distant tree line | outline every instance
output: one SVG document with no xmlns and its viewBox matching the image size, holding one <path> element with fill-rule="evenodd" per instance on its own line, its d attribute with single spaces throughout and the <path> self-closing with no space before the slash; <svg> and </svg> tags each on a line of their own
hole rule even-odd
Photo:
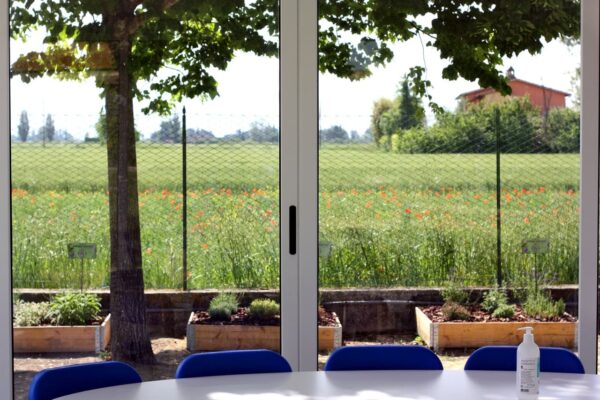
<svg viewBox="0 0 600 400">
<path fill-rule="evenodd" d="M 27 142 L 44 142 L 42 143 L 58 141 L 73 141 L 75 137 L 65 130 L 57 130 L 54 121 L 52 114 L 47 114 L 44 124 L 38 129 L 37 133 L 32 129 L 31 129 L 27 111 L 22 111 L 20 115 L 19 122 L 17 129 L 17 139 L 24 143 Z"/>
<path fill-rule="evenodd" d="M 243 130 L 239 129 L 234 133 L 225 135 L 221 137 L 217 137 L 210 131 L 203 129 L 186 129 L 187 135 L 186 137 L 187 143 L 193 144 L 204 143 L 229 143 L 244 142 L 267 143 L 279 143 L 280 133 L 278 127 L 261 122 L 253 122 L 248 130 Z M 349 132 L 339 125 L 334 125 L 320 130 L 320 138 L 321 142 L 335 143 L 371 143 L 371 135 L 369 130 L 361 136 L 355 129 Z M 160 123 L 160 128 L 149 137 L 152 142 L 169 143 L 181 143 L 182 124 L 179 115 L 173 115 L 170 119 L 164 120 Z"/>
<path fill-rule="evenodd" d="M 250 141 L 260 143 L 279 143 L 279 130 L 274 126 L 258 122 L 253 122 L 249 130 L 237 130 L 235 133 L 226 135 L 222 137 L 216 137 L 213 132 L 205 129 L 200 129 L 186 128 L 186 141 L 190 144 L 234 142 Z M 150 141 L 162 143 L 182 143 L 182 133 L 183 127 L 179 115 L 175 114 L 170 119 L 164 120 L 160 123 L 160 129 L 150 135 Z"/>
<path fill-rule="evenodd" d="M 387 119 L 391 108 L 386 108 L 389 104 L 383 99 L 375 103 L 373 108 L 371 129 L 378 135 L 377 145 L 384 150 L 399 153 L 491 153 L 496 151 L 497 135 L 499 136 L 500 151 L 504 153 L 561 153 L 578 152 L 580 131 L 579 120 L 580 115 L 578 111 L 567 108 L 553 108 L 545 115 L 526 98 L 508 98 L 498 103 L 479 103 L 460 107 L 456 112 L 446 112 L 438 115 L 434 126 L 417 125 L 407 128 L 402 127 L 397 124 L 388 124 Z"/>
</svg>

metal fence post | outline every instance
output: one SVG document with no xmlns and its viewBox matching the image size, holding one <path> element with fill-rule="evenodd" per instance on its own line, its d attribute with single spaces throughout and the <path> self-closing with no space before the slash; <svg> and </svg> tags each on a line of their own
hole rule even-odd
<svg viewBox="0 0 600 400">
<path fill-rule="evenodd" d="M 497 258 L 496 262 L 497 274 L 497 286 L 502 287 L 502 251 L 501 220 L 501 183 L 500 168 L 501 166 L 500 161 L 500 144 L 501 146 L 500 137 L 500 112 L 497 106 L 494 110 L 494 127 L 496 139 L 496 206 L 497 210 L 496 215 L 497 239 Z"/>
<path fill-rule="evenodd" d="M 183 109 L 182 124 L 182 203 L 182 248 L 183 253 L 182 256 L 182 267 L 183 275 L 182 284 L 184 292 L 188 290 L 187 273 L 187 252 L 188 248 L 187 237 L 187 154 L 186 109 L 184 105 Z"/>
</svg>

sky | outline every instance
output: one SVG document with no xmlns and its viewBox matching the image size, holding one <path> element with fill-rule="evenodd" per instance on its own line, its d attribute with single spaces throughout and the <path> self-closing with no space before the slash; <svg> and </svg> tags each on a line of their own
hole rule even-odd
<svg viewBox="0 0 600 400">
<path fill-rule="evenodd" d="M 420 65 L 427 68 L 427 78 L 432 81 L 433 87 L 430 93 L 438 104 L 449 110 L 454 110 L 456 106 L 456 97 L 461 93 L 478 87 L 476 83 L 463 80 L 448 81 L 441 78 L 441 71 L 447 65 L 434 48 L 422 47 L 418 37 L 409 41 L 394 45 L 394 60 L 384 67 L 374 69 L 371 77 L 353 82 L 327 74 L 321 74 L 319 79 L 320 127 L 325 128 L 337 124 L 349 131 L 355 130 L 361 134 L 369 127 L 370 113 L 374 102 L 381 97 L 394 98 L 399 81 L 411 66 Z M 279 118 L 279 59 L 262 57 L 239 52 L 225 71 L 213 71 L 219 83 L 219 95 L 216 99 L 205 101 L 197 99 L 183 101 L 187 109 L 188 128 L 205 129 L 212 131 L 217 137 L 249 128 L 254 121 L 277 126 Z M 11 79 L 11 131 L 15 136 L 21 110 L 27 110 L 31 128 L 37 131 L 43 124 L 47 114 L 53 114 L 57 130 L 64 129 L 78 139 L 96 135 L 94 127 L 103 104 L 93 78 L 80 82 L 59 80 L 52 78 L 39 78 L 29 83 L 23 83 L 19 77 Z M 518 78 L 568 92 L 573 92 L 571 80 L 580 61 L 579 46 L 569 47 L 558 41 L 553 41 L 545 45 L 541 54 L 536 55 L 524 54 L 504 60 L 504 71 L 512 65 Z M 136 127 L 146 139 L 159 128 L 161 117 L 154 115 L 147 116 L 141 113 L 140 106 L 136 104 Z M 11 41 L 11 63 L 23 52 L 41 48 L 41 36 L 32 35 L 26 43 Z M 433 114 L 428 110 L 428 123 L 434 122 Z"/>
</svg>

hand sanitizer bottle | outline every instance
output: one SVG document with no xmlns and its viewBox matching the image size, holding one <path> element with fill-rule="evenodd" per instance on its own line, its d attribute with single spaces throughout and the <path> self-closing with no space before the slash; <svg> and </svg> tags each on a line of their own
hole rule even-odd
<svg viewBox="0 0 600 400">
<path fill-rule="evenodd" d="M 522 343 L 518 346 L 517 353 L 517 381 L 518 399 L 537 399 L 539 394 L 540 359 L 540 354 L 539 347 L 534 343 L 533 327 L 525 327 L 518 330 L 525 330 Z"/>
</svg>

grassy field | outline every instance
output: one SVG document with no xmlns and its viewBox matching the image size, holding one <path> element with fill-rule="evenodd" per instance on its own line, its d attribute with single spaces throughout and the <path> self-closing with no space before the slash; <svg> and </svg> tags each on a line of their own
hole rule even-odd
<svg viewBox="0 0 600 400">
<path fill-rule="evenodd" d="M 382 186 L 400 189 L 426 189 L 439 190 L 443 188 L 482 190 L 495 190 L 495 154 L 398 154 L 382 152 L 370 145 L 326 145 L 320 150 L 320 190 L 328 191 L 375 188 Z M 94 191 L 106 189 L 107 169 L 106 148 L 95 144 L 48 145 L 34 144 L 17 144 L 12 146 L 13 186 L 32 191 Z M 208 188 L 226 188 L 236 191 L 250 190 L 254 188 L 272 188 L 277 186 L 279 173 L 278 165 L 279 155 L 278 147 L 273 145 L 232 144 L 188 145 L 188 188 L 193 191 Z M 501 156 L 503 184 L 509 187 L 534 187 L 543 186 L 549 189 L 577 189 L 579 185 L 579 154 L 510 154 Z M 141 191 L 147 189 L 181 191 L 182 150 L 180 145 L 156 144 L 138 144 L 139 187 Z"/>
<path fill-rule="evenodd" d="M 326 145 L 320 151 L 320 240 L 332 243 L 331 256 L 321 258 L 320 271 L 321 286 L 334 287 L 418 285 L 438 285 L 453 276 L 472 284 L 494 284 L 496 261 L 495 155 L 403 155 L 383 153 L 367 145 Z M 277 287 L 279 278 L 278 147 L 271 145 L 191 145 L 188 150 L 189 283 L 192 288 L 225 287 Z M 84 266 L 89 287 L 108 286 L 108 208 L 106 190 L 106 153 L 101 145 L 18 145 L 12 148 L 14 282 L 17 287 L 78 287 L 80 265 L 67 259 L 65 246 L 72 242 L 90 242 L 98 244 L 98 258 Z M 504 272 L 514 284 L 528 278 L 535 258 L 521 253 L 521 240 L 540 237 L 550 240 L 550 253 L 539 257 L 537 261 L 549 283 L 574 283 L 577 277 L 579 156 L 575 154 L 557 155 L 520 155 L 502 155 L 502 257 Z M 138 148 L 143 256 L 147 288 L 180 288 L 182 280 L 182 243 L 181 146 L 140 144 Z"/>
</svg>

